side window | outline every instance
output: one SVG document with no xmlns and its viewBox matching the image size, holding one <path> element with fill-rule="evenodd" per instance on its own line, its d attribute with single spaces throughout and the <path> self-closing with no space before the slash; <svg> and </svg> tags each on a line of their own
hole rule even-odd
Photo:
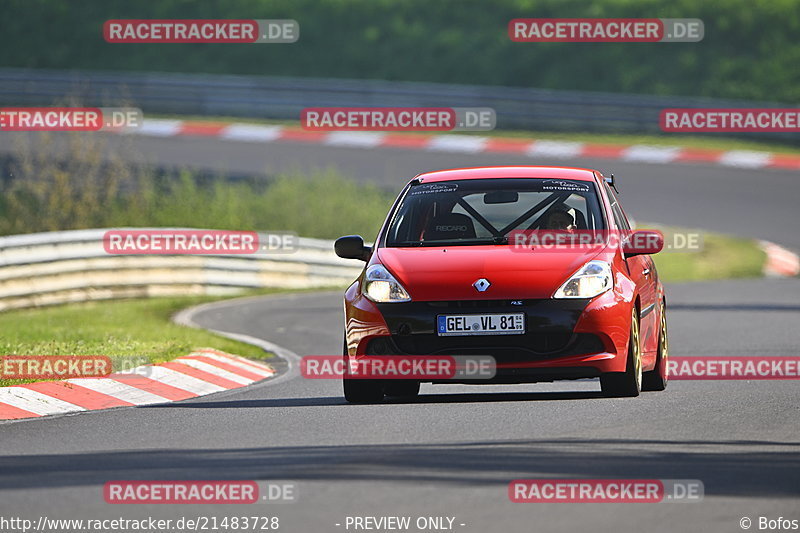
<svg viewBox="0 0 800 533">
<path fill-rule="evenodd" d="M 618 228 L 622 230 L 630 230 L 631 228 L 625 216 L 620 207 L 616 196 L 608 184 L 603 182 L 611 204 L 612 213 Z"/>
<path fill-rule="evenodd" d="M 612 207 L 615 219 L 619 228 L 626 230 L 631 230 L 630 226 L 624 214 L 617 203 L 614 203 Z"/>
</svg>

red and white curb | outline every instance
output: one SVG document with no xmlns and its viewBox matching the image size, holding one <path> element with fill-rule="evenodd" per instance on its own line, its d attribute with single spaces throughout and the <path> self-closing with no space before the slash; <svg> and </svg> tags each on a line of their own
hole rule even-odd
<svg viewBox="0 0 800 533">
<path fill-rule="evenodd" d="M 60 381 L 40 382 L 0 388 L 0 420 L 13 420 L 112 408 L 167 403 L 238 388 L 275 376 L 276 371 L 268 365 L 208 348 L 204 348 L 166 363 L 141 366 L 126 372 L 115 373 L 103 378 L 77 378 Z"/>
<path fill-rule="evenodd" d="M 440 135 L 349 131 L 326 132 L 310 131 L 290 126 L 152 119 L 147 119 L 139 128 L 122 131 L 129 134 L 159 137 L 193 136 L 210 137 L 231 141 L 266 143 L 284 141 L 366 149 L 387 147 L 451 153 L 503 153 L 525 155 L 535 158 L 597 158 L 650 163 L 706 163 L 750 169 L 769 168 L 800 170 L 800 155 L 738 150 L 731 151 L 643 145 L 621 145 L 500 137 L 487 137 L 451 134 Z"/>
<path fill-rule="evenodd" d="M 767 241 L 759 241 L 760 248 L 768 255 L 763 270 L 765 276 L 772 277 L 790 277 L 800 275 L 800 257 L 796 254 L 774 243 Z"/>
</svg>

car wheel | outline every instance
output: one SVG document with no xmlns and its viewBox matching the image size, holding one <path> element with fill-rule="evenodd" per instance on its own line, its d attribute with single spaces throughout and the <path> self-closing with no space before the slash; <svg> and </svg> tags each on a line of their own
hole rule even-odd
<svg viewBox="0 0 800 533">
<path fill-rule="evenodd" d="M 347 376 L 347 346 L 345 341 L 343 349 L 343 356 L 345 359 L 345 374 L 343 377 L 343 390 L 346 401 L 350 403 L 376 403 L 382 401 L 384 396 L 383 385 L 379 380 L 355 379 L 349 379 Z"/>
<path fill-rule="evenodd" d="M 659 331 L 658 351 L 656 365 L 653 370 L 643 374 L 642 390 L 647 391 L 662 391 L 666 389 L 668 381 L 668 344 L 666 314 L 666 307 L 662 302 L 661 311 L 661 317 Z"/>
<path fill-rule="evenodd" d="M 600 378 L 601 388 L 604 395 L 610 397 L 637 397 L 642 389 L 642 370 L 639 325 L 638 309 L 634 307 L 632 312 L 627 361 L 625 372 L 614 372 L 602 374 Z"/>
<path fill-rule="evenodd" d="M 386 383 L 384 387 L 384 392 L 386 396 L 393 397 L 402 397 L 406 398 L 415 397 L 419 394 L 420 388 L 420 382 L 415 380 L 393 380 Z"/>
</svg>

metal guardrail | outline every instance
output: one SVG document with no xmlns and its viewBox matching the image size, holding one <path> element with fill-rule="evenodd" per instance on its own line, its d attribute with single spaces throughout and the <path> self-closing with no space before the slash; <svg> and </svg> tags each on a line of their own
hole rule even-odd
<svg viewBox="0 0 800 533">
<path fill-rule="evenodd" d="M 620 133 L 659 133 L 659 115 L 662 108 L 731 107 L 794 107 L 776 103 L 682 97 L 668 97 L 596 92 L 561 91 L 543 89 L 370 80 L 303 78 L 193 74 L 43 70 L 2 68 L 0 72 L 0 105 L 54 105 L 72 98 L 87 106 L 136 106 L 148 113 L 207 115 L 277 119 L 298 119 L 302 108 L 328 106 L 492 107 L 497 113 L 497 128 L 510 129 Z M 800 134 L 761 132 L 735 135 L 743 137 L 777 138 L 787 141 L 800 141 Z"/>
<path fill-rule="evenodd" d="M 285 288 L 315 288 L 349 283 L 357 277 L 363 265 L 335 256 L 332 241 L 300 238 L 295 252 L 251 255 L 110 255 L 103 247 L 104 228 L 0 237 L 0 310 L 104 299 L 174 295 L 222 294 L 248 288 L 274 287 Z M 141 230 L 149 228 L 126 228 Z"/>
</svg>

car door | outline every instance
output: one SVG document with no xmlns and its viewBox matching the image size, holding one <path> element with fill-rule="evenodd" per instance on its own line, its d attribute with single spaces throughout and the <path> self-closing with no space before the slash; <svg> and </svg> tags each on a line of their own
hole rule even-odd
<svg viewBox="0 0 800 533">
<path fill-rule="evenodd" d="M 659 324 L 658 315 L 657 284 L 658 282 L 655 264 L 651 256 L 647 255 L 640 256 L 642 258 L 645 275 L 645 287 L 641 294 L 644 302 L 645 296 L 648 302 L 648 306 L 642 308 L 642 314 L 641 323 L 647 325 L 648 331 L 647 335 L 642 334 L 642 348 L 645 353 L 656 353 L 658 348 L 658 332 Z"/>
<path fill-rule="evenodd" d="M 655 308 L 656 291 L 655 270 L 652 260 L 648 255 L 639 255 L 625 258 L 631 278 L 636 285 L 640 300 L 640 326 L 641 348 L 644 353 L 649 355 L 654 353 L 657 349 L 657 326 Z M 606 183 L 606 187 L 611 203 L 612 213 L 621 235 L 625 235 L 631 232 L 631 226 L 614 193 Z"/>
</svg>

